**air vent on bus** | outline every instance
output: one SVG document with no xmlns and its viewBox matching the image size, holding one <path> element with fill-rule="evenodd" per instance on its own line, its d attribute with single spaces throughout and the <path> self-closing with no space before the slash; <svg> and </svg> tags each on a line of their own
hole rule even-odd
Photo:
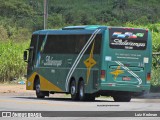
<svg viewBox="0 0 160 120">
<path fill-rule="evenodd" d="M 62 28 L 62 30 L 83 30 L 87 27 L 85 26 L 70 26 Z"/>
<path fill-rule="evenodd" d="M 87 26 L 83 25 L 85 26 L 68 26 L 61 29 L 64 30 L 85 30 L 83 29 L 88 30 L 102 29 L 106 29 L 107 27 L 106 26 L 92 25 L 85 25 Z"/>
</svg>

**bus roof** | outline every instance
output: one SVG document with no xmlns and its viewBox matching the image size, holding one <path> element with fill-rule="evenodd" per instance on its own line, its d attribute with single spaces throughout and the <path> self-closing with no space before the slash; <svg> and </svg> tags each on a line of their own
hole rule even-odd
<svg viewBox="0 0 160 120">
<path fill-rule="evenodd" d="M 82 29 L 83 30 L 93 30 L 103 28 L 108 28 L 106 26 L 96 25 L 86 25 L 82 26 L 68 26 L 61 29 L 64 30 L 78 30 Z"/>
<path fill-rule="evenodd" d="M 39 30 L 32 33 L 35 34 L 60 34 L 58 33 L 63 34 L 67 33 L 65 32 L 69 33 L 73 33 L 72 29 L 73 31 L 74 29 L 74 33 L 79 33 L 83 32 L 80 30 L 85 30 L 86 33 L 93 30 L 100 29 L 105 29 L 109 28 L 110 29 L 115 28 L 119 28 L 131 30 L 137 29 L 135 30 L 139 29 L 143 30 L 147 30 L 148 29 L 137 28 L 125 27 L 109 26 L 95 25 L 83 25 L 81 26 L 70 26 L 64 27 L 61 29 L 53 29 Z"/>
<path fill-rule="evenodd" d="M 107 26 L 93 25 L 85 25 L 83 26 L 68 26 L 61 29 L 53 29 L 39 30 L 32 33 L 35 34 L 48 34 L 46 33 L 51 34 L 54 32 L 55 34 L 55 32 L 59 33 L 61 30 L 61 32 L 64 31 L 64 33 L 66 29 L 67 31 L 70 30 L 87 30 L 85 31 L 89 30 L 102 29 L 106 29 L 107 27 Z"/>
</svg>

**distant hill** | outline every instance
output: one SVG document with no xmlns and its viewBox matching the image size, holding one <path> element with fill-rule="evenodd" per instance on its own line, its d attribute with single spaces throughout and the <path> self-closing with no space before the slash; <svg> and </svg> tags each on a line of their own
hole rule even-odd
<svg viewBox="0 0 160 120">
<path fill-rule="evenodd" d="M 59 27 L 67 25 L 74 25 L 93 24 L 97 24 L 118 25 L 122 25 L 127 22 L 131 22 L 137 24 L 141 24 L 156 23 L 160 21 L 160 4 L 159 0 L 48 0 L 48 28 L 52 28 Z M 24 28 L 28 28 L 32 30 L 43 29 L 43 0 L 0 0 L 0 24 L 4 26 L 15 26 Z"/>
</svg>

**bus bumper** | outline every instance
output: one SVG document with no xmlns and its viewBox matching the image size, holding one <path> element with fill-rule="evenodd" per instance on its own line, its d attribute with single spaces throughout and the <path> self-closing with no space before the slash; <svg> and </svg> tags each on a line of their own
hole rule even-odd
<svg viewBox="0 0 160 120">
<path fill-rule="evenodd" d="M 104 83 L 106 84 L 101 84 L 100 89 L 102 90 L 117 91 L 121 91 L 136 92 L 149 91 L 150 89 L 150 84 L 142 85 L 132 85 L 122 84 L 108 83 Z"/>
</svg>

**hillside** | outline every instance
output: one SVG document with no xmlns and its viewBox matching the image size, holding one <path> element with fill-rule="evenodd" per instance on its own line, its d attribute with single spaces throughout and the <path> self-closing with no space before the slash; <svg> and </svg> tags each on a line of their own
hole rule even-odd
<svg viewBox="0 0 160 120">
<path fill-rule="evenodd" d="M 160 21 L 160 4 L 159 0 L 105 0 L 48 0 L 48 28 L 52 28 L 59 27 L 66 25 L 70 25 L 97 24 L 118 25 L 122 25 L 126 23 L 127 22 L 131 22 L 135 24 L 142 24 L 144 25 L 150 23 L 156 23 Z M 43 29 L 43 0 L 22 0 L 18 1 L 12 0 L 0 0 L 1 4 L 0 5 L 0 21 L 1 25 L 6 26 L 27 28 L 32 30 Z"/>
</svg>

